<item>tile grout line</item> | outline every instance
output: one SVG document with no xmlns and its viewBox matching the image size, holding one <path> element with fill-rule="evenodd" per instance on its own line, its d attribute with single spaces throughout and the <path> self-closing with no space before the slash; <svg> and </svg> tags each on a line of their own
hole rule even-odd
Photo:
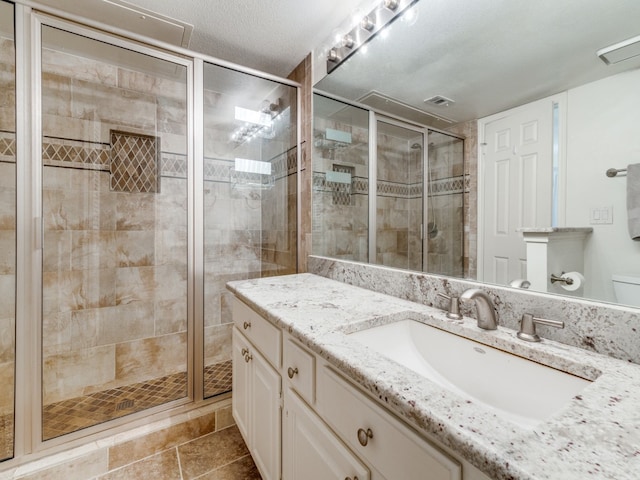
<svg viewBox="0 0 640 480">
<path fill-rule="evenodd" d="M 197 477 L 196 477 L 191 480 L 197 480 L 201 479 L 206 475 L 211 474 L 209 473 L 215 472 L 235 463 L 248 457 L 251 457 L 253 463 L 254 462 L 255 463 L 252 458 L 250 453 L 247 454 L 237 458 L 234 460 L 223 465 L 221 465 L 213 469 L 203 473 Z"/>
</svg>

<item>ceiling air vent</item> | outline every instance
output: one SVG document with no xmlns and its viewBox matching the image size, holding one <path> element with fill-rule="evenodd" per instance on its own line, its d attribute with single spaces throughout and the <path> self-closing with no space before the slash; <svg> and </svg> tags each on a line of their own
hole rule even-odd
<svg viewBox="0 0 640 480">
<path fill-rule="evenodd" d="M 436 95 L 431 97 L 424 100 L 424 103 L 431 105 L 445 107 L 447 107 L 454 104 L 455 102 L 453 100 L 443 96 L 439 95 Z"/>
</svg>

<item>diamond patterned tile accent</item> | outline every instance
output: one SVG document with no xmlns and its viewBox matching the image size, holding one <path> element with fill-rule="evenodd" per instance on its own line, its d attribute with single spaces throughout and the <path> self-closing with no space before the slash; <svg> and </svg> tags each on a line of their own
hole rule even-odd
<svg viewBox="0 0 640 480">
<path fill-rule="evenodd" d="M 464 176 L 457 176 L 455 177 L 446 178 L 432 181 L 431 189 L 431 193 L 435 196 L 457 194 L 463 193 L 465 190 L 465 185 L 468 190 L 468 184 L 466 185 L 466 180 Z"/>
<path fill-rule="evenodd" d="M 187 159 L 186 155 L 162 153 L 161 170 L 161 176 L 177 178 L 187 178 Z"/>
<path fill-rule="evenodd" d="M 6 415 L 0 416 L 0 460 L 4 460 L 13 457 L 14 446 L 13 442 L 14 432 L 14 420 L 13 415 L 10 414 Z"/>
<path fill-rule="evenodd" d="M 186 373 L 179 373 L 149 381 L 103 391 L 44 406 L 43 413 L 43 435 L 44 441 L 53 438 L 133 413 L 185 397 L 187 393 L 187 378 Z"/>
<path fill-rule="evenodd" d="M 103 391 L 44 406 L 43 414 L 43 433 L 44 441 L 85 428 L 182 398 L 187 395 L 187 373 L 178 373 L 149 381 Z M 232 391 L 232 364 L 229 360 L 205 367 L 204 380 L 205 396 L 209 397 Z M 0 453 L 13 451 L 12 438 L 7 438 L 4 446 L 0 437 Z M 12 423 L 13 419 L 10 415 L 3 419 Z"/>
<path fill-rule="evenodd" d="M 15 134 L 7 132 L 0 132 L 0 160 L 5 161 L 11 162 L 15 162 L 16 152 L 16 147 Z"/>
<path fill-rule="evenodd" d="M 232 388 L 232 363 L 230 359 L 229 361 L 222 362 L 205 367 L 204 378 L 204 396 L 209 397 L 225 393 L 230 392 Z"/>
<path fill-rule="evenodd" d="M 332 204 L 337 205 L 348 206 L 352 204 L 352 184 L 350 184 L 327 182 L 327 185 L 330 185 L 333 192 L 332 199 Z M 352 179 L 356 168 L 347 166 L 339 165 L 334 164 L 332 168 L 334 172 L 349 173 Z"/>
<path fill-rule="evenodd" d="M 110 159 L 110 149 L 109 145 L 99 143 L 47 138 L 43 142 L 43 149 L 42 154 L 44 165 L 58 165 L 76 168 L 87 168 L 103 170 L 108 170 Z"/>
<path fill-rule="evenodd" d="M 152 136 L 134 134 L 125 132 L 110 130 L 111 144 L 111 161 L 110 165 L 111 181 L 111 191 L 134 193 L 159 193 L 160 178 L 158 168 L 159 164 L 160 138 Z"/>
<path fill-rule="evenodd" d="M 209 181 L 230 182 L 230 176 L 234 166 L 234 162 L 229 160 L 216 159 L 206 158 L 204 164 L 204 178 Z"/>
</svg>

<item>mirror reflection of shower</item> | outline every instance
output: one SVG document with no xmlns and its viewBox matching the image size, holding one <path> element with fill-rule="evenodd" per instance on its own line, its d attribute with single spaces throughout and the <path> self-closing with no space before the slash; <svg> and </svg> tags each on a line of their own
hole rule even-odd
<svg viewBox="0 0 640 480">
<path fill-rule="evenodd" d="M 318 255 L 444 275 L 464 276 L 464 216 L 465 208 L 464 139 L 456 135 L 392 118 L 315 93 L 314 97 L 313 192 L 312 225 L 313 233 L 312 252 Z"/>
<path fill-rule="evenodd" d="M 433 207 L 433 202 L 428 200 L 428 206 L 429 210 L 427 227 L 425 231 L 427 238 L 432 239 L 436 237 L 438 233 L 437 221 Z M 431 198 L 432 196 L 432 185 L 431 164 L 427 159 L 427 167 L 428 171 L 427 175 L 427 179 L 428 197 Z M 422 144 L 416 142 L 411 145 L 411 150 L 422 152 Z M 432 142 L 429 146 L 433 146 Z"/>
</svg>

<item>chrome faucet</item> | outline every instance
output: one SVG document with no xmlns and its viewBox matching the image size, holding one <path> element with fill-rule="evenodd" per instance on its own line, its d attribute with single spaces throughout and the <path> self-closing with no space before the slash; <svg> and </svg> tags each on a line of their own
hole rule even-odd
<svg viewBox="0 0 640 480">
<path fill-rule="evenodd" d="M 498 321 L 498 315 L 491 299 L 487 293 L 479 289 L 467 289 L 460 297 L 461 302 L 467 302 L 474 301 L 476 306 L 477 316 L 477 324 L 480 329 L 493 330 L 497 329 Z"/>
</svg>

